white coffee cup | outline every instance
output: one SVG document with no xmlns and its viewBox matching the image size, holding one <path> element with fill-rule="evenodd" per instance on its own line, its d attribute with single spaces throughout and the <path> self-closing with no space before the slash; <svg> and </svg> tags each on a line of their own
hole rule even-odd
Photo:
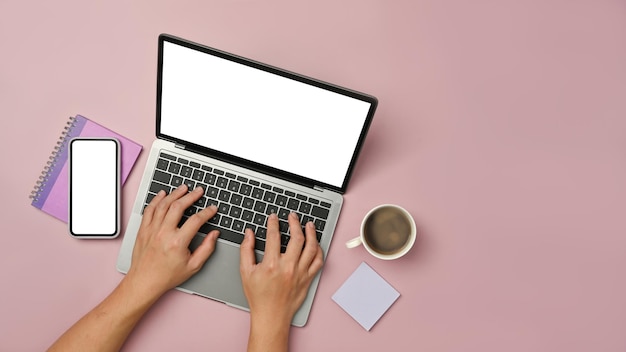
<svg viewBox="0 0 626 352">
<path fill-rule="evenodd" d="M 405 255 L 413 246 L 415 242 L 417 233 L 414 220 L 410 213 L 400 206 L 392 204 L 382 204 L 370 210 L 365 216 L 361 224 L 360 231 L 360 236 L 350 240 L 345 244 L 349 248 L 355 248 L 362 244 L 370 254 L 380 259 L 387 260 L 391 260 L 399 258 Z"/>
</svg>

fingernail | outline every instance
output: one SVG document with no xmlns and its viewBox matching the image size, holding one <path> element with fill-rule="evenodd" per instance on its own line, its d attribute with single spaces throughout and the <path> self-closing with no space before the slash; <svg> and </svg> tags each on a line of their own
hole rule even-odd
<svg viewBox="0 0 626 352">
<path fill-rule="evenodd" d="M 312 228 L 314 228 L 315 227 L 313 222 L 310 221 L 306 223 L 307 227 Z"/>
<path fill-rule="evenodd" d="M 216 210 L 218 209 L 216 205 L 212 204 L 208 207 L 212 210 L 218 211 Z"/>
<path fill-rule="evenodd" d="M 196 192 L 204 192 L 203 188 L 199 186 L 200 187 L 197 187 L 193 190 Z"/>
<path fill-rule="evenodd" d="M 290 215 L 292 218 L 297 219 L 298 219 L 298 215 L 294 212 L 291 212 Z"/>
<path fill-rule="evenodd" d="M 277 217 L 278 216 L 274 213 L 271 213 L 269 216 L 270 219 L 276 219 Z"/>
</svg>

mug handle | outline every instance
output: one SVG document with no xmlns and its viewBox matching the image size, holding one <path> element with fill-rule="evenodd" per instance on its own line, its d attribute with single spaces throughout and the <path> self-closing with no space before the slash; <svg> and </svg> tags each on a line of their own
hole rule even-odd
<svg viewBox="0 0 626 352">
<path fill-rule="evenodd" d="M 354 248 L 362 244 L 362 241 L 360 237 L 361 236 L 354 238 L 346 242 L 346 247 L 349 248 Z"/>
</svg>

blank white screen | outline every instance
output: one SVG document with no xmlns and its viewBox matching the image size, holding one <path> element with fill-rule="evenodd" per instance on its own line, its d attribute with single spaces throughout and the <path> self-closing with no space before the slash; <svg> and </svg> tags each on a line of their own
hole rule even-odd
<svg viewBox="0 0 626 352">
<path fill-rule="evenodd" d="M 117 147 L 115 141 L 109 140 L 73 140 L 70 147 L 71 167 L 71 176 L 70 231 L 75 235 L 114 235 L 117 230 L 117 220 L 116 216 L 117 208 Z"/>
<path fill-rule="evenodd" d="M 161 115 L 161 133 L 173 137 L 338 187 L 342 186 L 370 107 L 370 103 L 336 93 L 168 42 L 164 42 L 163 55 Z"/>
</svg>

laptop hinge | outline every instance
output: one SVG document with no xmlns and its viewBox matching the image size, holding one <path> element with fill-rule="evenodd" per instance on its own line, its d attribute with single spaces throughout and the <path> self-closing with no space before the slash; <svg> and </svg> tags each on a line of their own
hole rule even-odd
<svg viewBox="0 0 626 352">
<path fill-rule="evenodd" d="M 318 186 L 314 186 L 313 189 L 320 192 L 324 192 L 324 189 L 323 188 Z"/>
<path fill-rule="evenodd" d="M 185 146 L 180 144 L 175 144 L 175 147 L 179 149 L 185 150 Z"/>
</svg>

